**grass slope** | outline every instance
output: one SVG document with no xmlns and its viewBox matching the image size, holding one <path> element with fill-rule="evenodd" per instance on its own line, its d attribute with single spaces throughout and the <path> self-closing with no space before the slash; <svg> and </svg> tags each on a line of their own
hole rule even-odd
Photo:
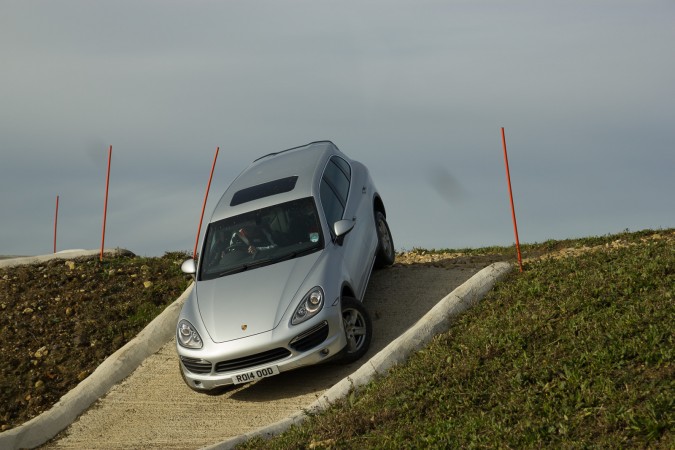
<svg viewBox="0 0 675 450">
<path fill-rule="evenodd" d="M 629 447 L 674 448 L 673 429 L 674 414 L 673 331 L 675 272 L 675 229 L 657 232 L 650 231 L 527 246 L 525 253 L 539 257 L 527 261 L 524 273 L 513 273 L 490 293 L 482 303 L 458 319 L 449 332 L 436 337 L 428 347 L 412 356 L 406 364 L 395 367 L 387 376 L 375 380 L 366 387 L 270 441 L 250 440 L 242 448 L 564 448 Z"/>
</svg>

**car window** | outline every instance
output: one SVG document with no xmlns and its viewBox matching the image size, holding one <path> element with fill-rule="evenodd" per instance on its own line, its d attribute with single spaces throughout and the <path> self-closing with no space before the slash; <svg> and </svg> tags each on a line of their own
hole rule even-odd
<svg viewBox="0 0 675 450">
<path fill-rule="evenodd" d="M 345 171 L 344 166 L 345 164 L 349 168 L 345 161 L 337 157 L 333 157 L 327 165 L 323 177 L 324 179 L 333 190 L 344 207 L 346 203 L 349 191 L 350 182 L 349 175 L 349 170 Z"/>
<path fill-rule="evenodd" d="M 331 161 L 335 163 L 344 173 L 349 180 L 351 177 L 351 169 L 349 165 L 345 160 L 341 158 L 336 156 L 331 159 Z"/>
<path fill-rule="evenodd" d="M 333 188 L 329 185 L 324 178 L 321 183 L 320 191 L 321 201 L 324 212 L 327 221 L 332 231 L 332 225 L 336 222 L 342 219 L 344 211 L 344 206 Z"/>
<path fill-rule="evenodd" d="M 344 159 L 334 156 L 329 161 L 325 169 L 321 183 L 320 189 L 320 193 L 322 205 L 326 219 L 330 227 L 337 221 L 342 219 L 346 206 L 349 193 L 351 170 L 349 165 Z"/>
<path fill-rule="evenodd" d="M 313 196 L 302 199 L 286 202 L 224 219 L 209 224 L 203 246 L 203 257 L 200 257 L 200 280 L 207 280 L 275 263 L 314 252 L 323 248 L 324 242 Z"/>
</svg>

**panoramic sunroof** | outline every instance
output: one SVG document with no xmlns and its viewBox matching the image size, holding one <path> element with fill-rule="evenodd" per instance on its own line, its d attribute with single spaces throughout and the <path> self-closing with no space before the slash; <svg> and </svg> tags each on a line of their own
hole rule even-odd
<svg viewBox="0 0 675 450">
<path fill-rule="evenodd" d="M 292 191 L 294 188 L 298 177 L 296 176 L 289 177 L 280 179 L 243 189 L 235 193 L 231 201 L 230 206 L 234 206 L 262 198 L 278 194 Z"/>
</svg>

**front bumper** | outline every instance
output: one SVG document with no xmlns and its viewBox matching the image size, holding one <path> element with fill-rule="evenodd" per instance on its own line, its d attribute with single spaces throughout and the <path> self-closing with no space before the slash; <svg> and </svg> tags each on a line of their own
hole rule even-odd
<svg viewBox="0 0 675 450">
<path fill-rule="evenodd" d="M 186 382 L 192 389 L 208 391 L 224 386 L 235 384 L 235 378 L 238 374 L 263 370 L 275 366 L 280 373 L 292 370 L 300 367 L 322 363 L 342 350 L 346 344 L 341 319 L 333 318 L 312 326 L 290 339 L 272 339 L 272 332 L 246 338 L 245 342 L 224 343 L 214 346 L 221 351 L 209 351 L 207 355 L 200 351 L 188 350 L 177 345 L 181 368 Z M 242 351 L 242 344 L 246 345 L 248 352 Z M 235 346 L 237 351 L 232 351 Z"/>
</svg>

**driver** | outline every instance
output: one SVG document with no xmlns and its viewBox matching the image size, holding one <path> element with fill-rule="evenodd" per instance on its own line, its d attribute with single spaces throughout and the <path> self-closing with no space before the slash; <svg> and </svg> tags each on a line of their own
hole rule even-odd
<svg viewBox="0 0 675 450">
<path fill-rule="evenodd" d="M 250 225 L 248 226 L 244 226 L 233 234 L 230 243 L 231 245 L 236 244 L 237 239 L 238 239 L 245 243 L 248 247 L 248 254 L 255 255 L 260 250 L 267 250 L 277 247 L 273 240 L 270 233 L 263 227 L 259 225 Z"/>
</svg>

